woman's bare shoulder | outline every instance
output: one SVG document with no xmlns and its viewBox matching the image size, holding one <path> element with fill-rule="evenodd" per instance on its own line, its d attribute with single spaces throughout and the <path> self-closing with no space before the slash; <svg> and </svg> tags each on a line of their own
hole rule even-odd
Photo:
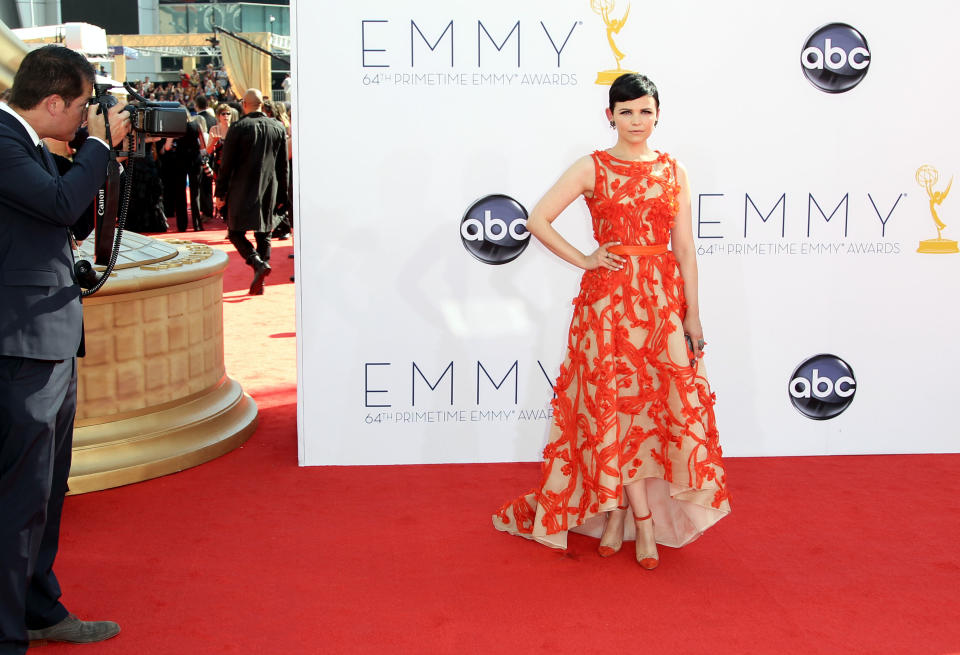
<svg viewBox="0 0 960 655">
<path fill-rule="evenodd" d="M 595 176 L 595 165 L 593 155 L 584 155 L 573 162 L 564 175 L 565 178 L 576 180 L 577 184 L 580 188 L 581 192 L 592 192 L 594 186 Z"/>
</svg>

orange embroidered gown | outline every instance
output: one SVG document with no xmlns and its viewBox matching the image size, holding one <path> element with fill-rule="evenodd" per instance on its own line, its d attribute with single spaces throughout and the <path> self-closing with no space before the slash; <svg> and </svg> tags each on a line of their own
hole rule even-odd
<svg viewBox="0 0 960 655">
<path fill-rule="evenodd" d="M 710 389 L 702 359 L 691 368 L 682 326 L 686 307 L 682 279 L 673 253 L 665 249 L 679 204 L 675 160 L 663 152 L 652 162 L 628 162 L 599 151 L 593 153 L 596 176 L 592 198 L 586 198 L 598 244 L 617 240 L 624 245 L 663 246 L 662 254 L 625 256 L 625 266 L 619 272 L 601 268 L 584 272 L 569 331 L 567 353 L 555 385 L 554 420 L 546 446 L 539 487 L 503 505 L 493 517 L 495 528 L 565 549 L 568 529 L 600 537 L 604 513 L 625 504 L 624 485 L 645 484 L 658 544 L 679 547 L 692 541 L 729 512 L 728 490 L 713 409 L 715 398 Z M 633 521 L 627 521 L 626 539 L 633 539 Z"/>
</svg>

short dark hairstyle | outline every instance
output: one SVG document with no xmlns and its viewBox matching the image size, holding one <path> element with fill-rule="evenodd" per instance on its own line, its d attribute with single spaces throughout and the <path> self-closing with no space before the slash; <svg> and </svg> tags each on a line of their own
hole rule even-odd
<svg viewBox="0 0 960 655">
<path fill-rule="evenodd" d="M 647 76 L 637 73 L 627 73 L 620 76 L 612 83 L 609 93 L 609 107 L 612 112 L 616 103 L 629 101 L 646 96 L 652 96 L 659 111 L 660 104 L 657 87 Z"/>
<path fill-rule="evenodd" d="M 198 94 L 195 99 L 195 105 L 197 110 L 200 111 L 206 110 L 208 107 L 208 102 L 206 97 L 202 94 Z"/>
<path fill-rule="evenodd" d="M 21 109 L 34 109 L 45 97 L 55 94 L 61 96 L 68 104 L 86 93 L 87 85 L 94 85 L 96 73 L 94 67 L 80 54 L 68 48 L 57 45 L 48 45 L 29 52 L 24 58 L 14 78 L 9 103 Z"/>
</svg>

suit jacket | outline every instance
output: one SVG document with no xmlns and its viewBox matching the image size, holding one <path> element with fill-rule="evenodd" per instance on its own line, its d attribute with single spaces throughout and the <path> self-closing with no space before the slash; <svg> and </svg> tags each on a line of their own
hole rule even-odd
<svg viewBox="0 0 960 655">
<path fill-rule="evenodd" d="M 218 122 L 212 108 L 208 108 L 200 112 L 198 112 L 197 116 L 203 119 L 206 127 L 205 132 L 209 131 L 210 128 Z"/>
<path fill-rule="evenodd" d="M 181 168 L 185 171 L 189 171 L 193 167 L 199 167 L 201 146 L 200 141 L 201 128 L 196 119 L 191 118 L 187 123 L 185 135 L 174 140 L 174 152 Z"/>
<path fill-rule="evenodd" d="M 96 225 L 96 197 L 71 227 L 71 231 L 75 240 L 80 241 L 86 240 L 94 230 Z M 51 154 L 58 172 L 62 176 L 71 168 L 73 164 L 72 160 L 51 152 Z M 123 179 L 123 175 L 121 175 L 121 180 Z"/>
<path fill-rule="evenodd" d="M 77 355 L 82 333 L 81 291 L 74 274 L 74 258 L 68 231 L 88 206 L 105 179 L 109 153 L 103 144 L 88 140 L 74 156 L 74 165 L 61 177 L 48 151 L 38 151 L 21 123 L 5 112 L 0 112 L 0 309 L 0 355 L 49 360 L 69 359 Z"/>
<path fill-rule="evenodd" d="M 265 232 L 273 230 L 273 215 L 276 204 L 287 203 L 286 193 L 287 159 L 285 130 L 282 123 L 258 111 L 247 115 L 231 126 L 224 141 L 219 173 L 216 182 L 216 197 L 226 199 L 228 228 L 232 230 L 250 230 Z"/>
</svg>

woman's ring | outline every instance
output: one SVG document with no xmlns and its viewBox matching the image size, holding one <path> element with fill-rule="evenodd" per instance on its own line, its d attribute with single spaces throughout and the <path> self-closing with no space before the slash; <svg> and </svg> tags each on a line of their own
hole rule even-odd
<svg viewBox="0 0 960 655">
<path fill-rule="evenodd" d="M 698 339 L 698 349 L 702 351 L 705 345 L 705 341 L 702 339 Z"/>
</svg>

